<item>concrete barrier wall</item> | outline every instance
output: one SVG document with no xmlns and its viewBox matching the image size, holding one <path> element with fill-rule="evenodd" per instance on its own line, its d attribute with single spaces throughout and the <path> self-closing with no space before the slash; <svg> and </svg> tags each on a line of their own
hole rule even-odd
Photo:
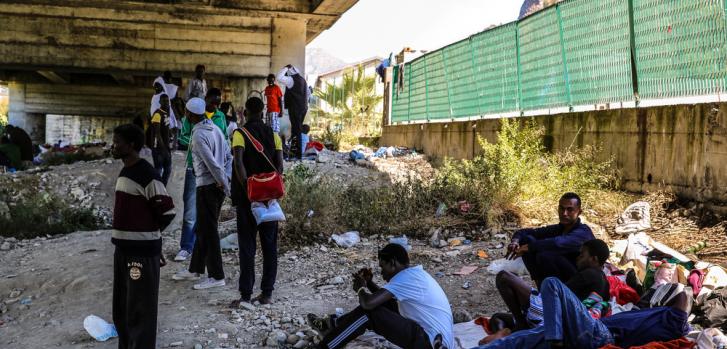
<svg viewBox="0 0 727 349">
<path fill-rule="evenodd" d="M 548 150 L 560 150 L 570 146 L 599 145 L 602 149 L 598 160 L 613 158 L 615 164 L 621 171 L 626 189 L 637 192 L 662 188 L 670 188 L 680 195 L 691 199 L 723 205 L 727 202 L 727 103 L 687 105 L 583 112 L 543 116 L 533 118 L 546 129 L 543 141 Z M 470 159 L 481 151 L 477 139 L 478 135 L 494 143 L 500 122 L 497 118 L 477 121 L 384 126 L 381 144 L 413 147 L 436 159 L 446 157 Z"/>
</svg>

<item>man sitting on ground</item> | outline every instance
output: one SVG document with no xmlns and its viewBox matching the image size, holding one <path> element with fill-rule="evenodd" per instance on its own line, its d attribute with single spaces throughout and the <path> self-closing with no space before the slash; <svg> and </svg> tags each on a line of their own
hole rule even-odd
<svg viewBox="0 0 727 349">
<path fill-rule="evenodd" d="M 583 242 L 595 239 L 591 230 L 586 224 L 581 223 L 579 216 L 581 212 L 581 199 L 576 193 L 566 193 L 560 198 L 558 208 L 559 224 L 533 229 L 522 229 L 515 233 L 509 246 L 507 256 L 511 259 L 521 256 L 533 280 L 539 288 L 543 280 L 547 277 L 554 276 L 564 282 L 569 280 L 577 271 L 575 262 Z"/>
<path fill-rule="evenodd" d="M 399 347 L 406 349 L 455 348 L 453 336 L 453 320 L 448 299 L 438 283 L 420 266 L 410 266 L 407 252 L 401 245 L 389 244 L 377 253 L 382 276 L 388 283 L 381 287 L 372 282 L 372 270 L 365 268 L 353 275 L 353 287 L 359 298 L 360 305 L 350 312 L 340 317 L 317 318 L 310 313 L 309 320 L 324 336 L 318 348 L 326 349 L 343 348 L 349 342 L 361 335 L 368 329 L 373 331 Z"/>
<path fill-rule="evenodd" d="M 511 331 L 519 331 L 538 325 L 542 320 L 542 301 L 538 292 L 522 279 L 514 274 L 506 271 L 502 271 L 496 275 L 496 286 L 505 303 L 512 314 L 496 314 L 490 321 L 490 326 L 496 333 L 480 342 L 480 344 L 485 344 L 510 334 Z M 565 285 L 581 300 L 585 300 L 594 292 L 603 300 L 609 300 L 609 284 L 602 270 L 604 264 L 609 256 L 609 249 L 606 243 L 601 240 L 594 239 L 584 243 L 576 260 L 578 271 Z"/>
</svg>

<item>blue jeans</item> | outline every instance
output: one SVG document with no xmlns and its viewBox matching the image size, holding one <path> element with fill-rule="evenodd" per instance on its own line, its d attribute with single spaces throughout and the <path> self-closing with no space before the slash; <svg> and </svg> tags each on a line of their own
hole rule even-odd
<svg viewBox="0 0 727 349">
<path fill-rule="evenodd" d="M 190 253 L 192 252 L 194 246 L 195 240 L 194 228 L 196 220 L 196 177 L 192 168 L 186 168 L 183 195 L 184 207 L 182 228 L 182 232 L 180 242 L 180 249 L 185 250 Z"/>
<path fill-rule="evenodd" d="M 479 349 L 511 348 L 516 349 L 545 349 L 550 348 L 549 341 L 561 341 L 568 348 L 598 348 L 614 342 L 613 338 L 610 332 L 602 322 L 592 318 L 588 311 L 579 299 L 561 281 L 554 277 L 549 277 L 544 280 L 541 287 L 541 293 L 543 304 L 544 319 L 541 325 L 535 328 L 516 332 L 511 335 L 486 345 L 477 347 Z"/>
</svg>

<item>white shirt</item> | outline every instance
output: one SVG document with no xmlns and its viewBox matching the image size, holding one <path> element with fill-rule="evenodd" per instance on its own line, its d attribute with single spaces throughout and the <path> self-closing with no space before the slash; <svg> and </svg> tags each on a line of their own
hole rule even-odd
<svg viewBox="0 0 727 349">
<path fill-rule="evenodd" d="M 204 99 L 206 95 L 207 91 L 207 87 L 205 79 L 200 80 L 195 77 L 195 78 L 189 80 L 189 83 L 186 90 L 185 95 L 185 99 L 187 102 L 190 98 L 197 97 Z"/>
<path fill-rule="evenodd" d="M 392 278 L 392 280 L 382 287 L 392 293 L 398 302 L 400 314 L 405 317 L 418 323 L 428 335 L 431 343 L 437 334 L 441 334 L 445 345 L 449 348 L 455 348 L 453 334 L 453 319 L 450 305 L 446 295 L 437 282 L 419 265 L 401 271 Z"/>
<path fill-rule="evenodd" d="M 299 73 L 295 67 L 291 68 L 284 67 L 277 75 L 276 78 L 280 83 L 288 89 L 294 87 L 294 81 L 291 76 Z M 306 100 L 310 99 L 311 95 L 311 91 L 310 88 L 306 88 Z M 291 72 L 290 77 L 288 74 L 289 70 Z M 283 106 L 281 106 L 282 111 Z"/>
</svg>

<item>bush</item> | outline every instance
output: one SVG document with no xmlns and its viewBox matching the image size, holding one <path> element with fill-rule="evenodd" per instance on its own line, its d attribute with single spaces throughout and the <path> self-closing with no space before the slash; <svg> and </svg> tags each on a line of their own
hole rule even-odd
<svg viewBox="0 0 727 349">
<path fill-rule="evenodd" d="M 310 240 L 319 234 L 328 235 L 349 230 L 357 230 L 364 234 L 404 234 L 415 235 L 432 227 L 448 225 L 451 221 L 433 218 L 440 203 L 454 208 L 459 201 L 467 201 L 472 209 L 460 218 L 492 226 L 499 226 L 506 222 L 527 217 L 549 221 L 555 213 L 555 204 L 562 194 L 570 191 L 577 192 L 583 198 L 584 209 L 605 199 L 618 184 L 618 175 L 610 161 L 601 162 L 595 161 L 599 149 L 591 146 L 554 153 L 547 153 L 542 144 L 543 129 L 532 120 L 520 124 L 515 120 L 503 119 L 497 143 L 491 143 L 479 138 L 482 153 L 471 160 L 456 160 L 446 159 L 431 182 L 410 179 L 382 187 L 356 183 L 340 183 L 302 165 L 296 166 L 286 173 L 287 194 L 283 201 L 283 208 L 288 216 L 285 226 L 286 235 L 300 242 Z"/>
<path fill-rule="evenodd" d="M 93 230 L 100 229 L 104 223 L 95 215 L 92 209 L 69 206 L 65 201 L 58 197 L 47 193 L 35 192 L 11 204 L 7 204 L 9 209 L 8 215 L 0 216 L 0 235 L 22 239 L 26 239 L 48 235 L 64 234 L 80 230 Z M 0 198 L 4 204 L 9 202 L 7 192 L 0 192 Z"/>
</svg>

